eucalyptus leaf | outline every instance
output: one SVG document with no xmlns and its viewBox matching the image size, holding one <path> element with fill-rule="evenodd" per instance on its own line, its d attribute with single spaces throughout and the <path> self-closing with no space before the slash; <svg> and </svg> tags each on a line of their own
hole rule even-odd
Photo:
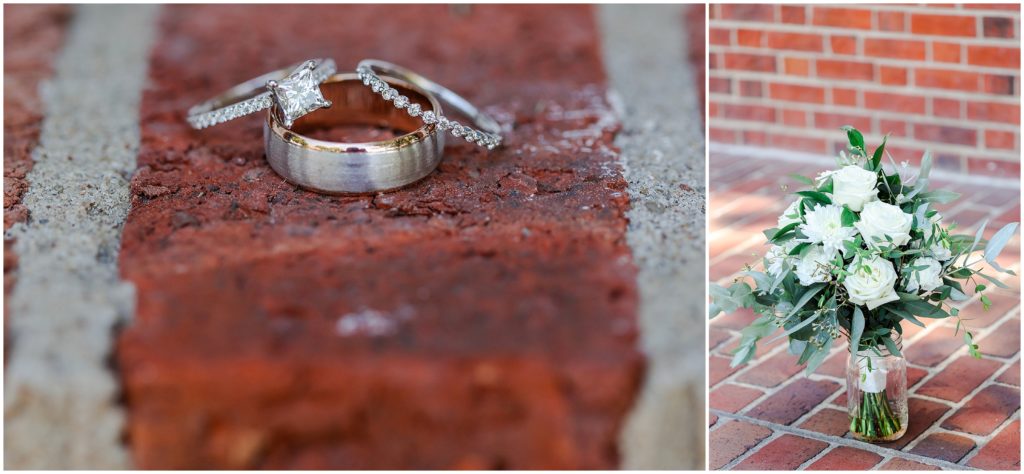
<svg viewBox="0 0 1024 474">
<path fill-rule="evenodd" d="M 851 330 L 850 344 L 851 344 L 853 350 L 852 354 L 857 354 L 859 350 L 859 342 L 863 334 L 865 319 L 862 311 L 858 305 L 854 309 Z"/>
<path fill-rule="evenodd" d="M 925 192 L 917 196 L 920 199 L 925 201 L 946 204 L 954 201 L 961 196 L 957 193 L 945 190 L 937 190 L 933 191 Z"/>
<path fill-rule="evenodd" d="M 1001 228 L 988 242 L 985 247 L 984 254 L 984 259 L 998 271 L 1005 271 L 994 260 L 1001 252 L 1018 227 L 1018 223 L 1010 223 Z"/>
</svg>

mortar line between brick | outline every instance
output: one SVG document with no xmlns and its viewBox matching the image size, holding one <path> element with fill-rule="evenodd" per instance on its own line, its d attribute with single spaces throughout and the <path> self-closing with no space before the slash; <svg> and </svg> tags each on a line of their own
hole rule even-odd
<svg viewBox="0 0 1024 474">
<path fill-rule="evenodd" d="M 711 410 L 712 414 L 722 417 L 746 422 L 752 424 L 765 427 L 779 433 L 785 433 L 837 445 L 845 446 L 875 453 L 884 456 L 897 457 L 951 470 L 978 470 L 974 468 L 944 461 L 930 458 L 915 454 L 869 444 L 846 438 L 827 435 L 811 431 L 761 420 L 750 416 L 734 414 L 719 410 Z M 752 448 L 748 452 L 756 450 Z"/>
<path fill-rule="evenodd" d="M 683 30 L 683 7 L 679 5 L 638 6 L 604 5 L 597 8 L 605 63 L 612 91 L 608 94 L 623 127 L 615 138 L 631 204 L 627 214 L 629 221 L 626 239 L 638 271 L 640 347 L 647 357 L 647 370 L 640 392 L 619 436 L 624 469 L 702 469 L 705 464 L 705 365 L 704 308 L 706 273 L 692 270 L 705 267 L 704 158 L 703 125 L 689 64 L 685 62 L 687 38 Z"/>
<path fill-rule="evenodd" d="M 8 230 L 8 237 L 16 239 L 15 250 L 19 257 L 18 279 L 10 295 L 9 331 L 12 336 L 4 388 L 5 422 L 5 467 L 21 469 L 109 469 L 130 467 L 129 455 L 122 444 L 124 413 L 118 404 L 119 380 L 109 365 L 116 328 L 134 314 L 134 286 L 119 279 L 118 258 L 120 236 L 130 203 L 129 179 L 134 170 L 140 138 L 138 112 L 147 72 L 147 59 L 157 8 L 153 6 L 78 6 L 64 45 L 55 62 L 53 77 L 40 88 L 44 111 L 39 143 L 32 155 L 35 164 L 27 176 L 29 186 L 23 200 L 31 219 Z"/>
</svg>

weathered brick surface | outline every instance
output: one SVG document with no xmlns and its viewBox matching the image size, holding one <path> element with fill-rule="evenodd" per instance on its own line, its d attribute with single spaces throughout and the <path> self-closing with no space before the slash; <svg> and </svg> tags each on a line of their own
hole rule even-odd
<svg viewBox="0 0 1024 474">
<path fill-rule="evenodd" d="M 1004 276 L 1002 280 L 1014 290 L 986 290 L 993 302 L 986 312 L 976 297 L 962 306 L 961 315 L 976 335 L 986 357 L 978 361 L 968 356 L 960 336 L 954 334 L 955 321 L 929 320 L 925 329 L 908 324 L 904 328 L 904 352 L 908 357 L 907 377 L 910 419 L 906 435 L 897 441 L 876 446 L 864 443 L 854 450 L 866 452 L 882 448 L 919 454 L 939 463 L 950 462 L 961 466 L 986 465 L 1019 465 L 1019 451 L 1011 447 L 1019 441 L 1019 284 L 1019 277 Z M 797 464 L 808 469 L 866 469 L 878 464 L 878 469 L 931 469 L 937 467 L 896 456 L 883 462 L 870 456 L 842 456 L 837 443 L 841 437 L 849 440 L 845 382 L 848 353 L 846 345 L 837 346 L 816 373 L 808 379 L 795 364 L 796 358 L 787 353 L 784 340 L 760 344 L 752 362 L 735 370 L 727 369 L 731 351 L 740 342 L 740 331 L 756 317 L 747 310 L 710 320 L 713 345 L 709 356 L 712 409 L 718 418 L 712 429 L 734 425 L 734 413 L 766 421 L 774 435 L 802 436 L 791 429 L 807 430 L 807 439 L 832 438 L 831 450 L 813 462 Z M 723 154 L 712 145 L 709 172 L 710 187 L 709 204 L 709 276 L 724 285 L 737 278 L 743 262 L 757 266 L 766 248 L 760 231 L 771 226 L 790 198 L 784 195 L 796 184 L 787 174 L 815 175 L 831 163 L 794 162 Z M 933 187 L 961 192 L 963 198 L 955 204 L 937 206 L 946 217 L 963 225 L 957 232 L 971 234 L 986 218 L 992 222 L 984 234 L 990 236 L 1003 223 L 1019 220 L 1019 189 L 976 182 L 960 182 L 947 175 L 933 175 Z M 764 450 L 767 444 L 748 448 L 744 453 L 733 455 L 726 465 L 741 455 L 764 462 L 763 469 L 791 469 L 791 459 L 759 456 L 749 449 Z M 1019 237 L 1013 238 L 1000 260 L 1000 264 L 1019 271 Z M 751 403 L 749 389 L 765 393 Z M 788 12 L 809 12 L 805 6 Z M 712 442 L 711 457 L 720 448 Z"/>
<path fill-rule="evenodd" d="M 592 12 L 588 7 L 418 7 L 328 6 L 288 10 L 273 7 L 167 6 L 142 109 L 142 144 L 131 212 L 124 233 L 121 268 L 139 291 L 137 316 L 120 339 L 118 363 L 124 376 L 132 450 L 143 468 L 587 468 L 617 466 L 616 438 L 641 376 L 642 361 L 635 348 L 636 276 L 624 241 L 626 196 L 610 143 L 616 127 L 608 107 Z M 410 188 L 379 196 L 326 197 L 299 190 L 272 173 L 263 158 L 258 117 L 200 132 L 189 131 L 181 117 L 187 106 L 239 80 L 304 58 L 333 56 L 344 70 L 366 56 L 394 60 L 446 84 L 515 125 L 503 150 L 489 154 L 453 140 L 438 171 Z"/>
<path fill-rule="evenodd" d="M 765 470 L 769 469 L 792 470 L 819 453 L 829 445 L 823 442 L 787 434 L 772 441 L 751 455 L 735 466 L 735 470 Z"/>
<path fill-rule="evenodd" d="M 830 451 L 809 465 L 807 470 L 867 470 L 876 465 L 883 458 L 874 453 L 844 446 L 840 446 Z"/>
<path fill-rule="evenodd" d="M 1016 471 L 1020 470 L 1020 421 L 1017 420 L 1004 428 L 968 462 L 970 466 L 986 470 L 1003 470 Z"/>
<path fill-rule="evenodd" d="M 709 453 L 709 467 L 714 470 L 720 469 L 771 435 L 771 430 L 763 427 L 740 421 L 730 421 L 711 432 L 709 444 L 714 447 Z"/>
<path fill-rule="evenodd" d="M 759 5 L 755 9 L 714 3 L 709 10 L 709 139 L 717 142 L 781 148 L 813 153 L 828 153 L 846 144 L 837 130 L 841 125 L 853 125 L 865 132 L 873 143 L 889 132 L 902 144 L 892 149 L 897 160 L 917 160 L 926 148 L 938 154 L 937 166 L 966 173 L 999 176 L 1020 176 L 1020 69 L 1020 5 L 1004 8 L 964 5 L 858 5 L 839 8 L 821 5 Z"/>
<path fill-rule="evenodd" d="M 892 471 L 930 470 L 942 470 L 938 467 L 929 465 L 901 458 L 894 458 L 879 467 L 879 470 Z"/>
</svg>

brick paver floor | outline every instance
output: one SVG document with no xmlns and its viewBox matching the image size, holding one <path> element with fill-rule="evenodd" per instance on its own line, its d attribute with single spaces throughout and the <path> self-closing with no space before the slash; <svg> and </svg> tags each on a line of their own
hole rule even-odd
<svg viewBox="0 0 1024 474">
<path fill-rule="evenodd" d="M 806 377 L 782 342 L 761 344 L 756 359 L 743 367 L 729 368 L 730 352 L 739 342 L 739 331 L 755 316 L 743 311 L 712 319 L 710 330 L 710 468 L 715 469 L 943 469 L 968 468 L 1019 470 L 1020 466 L 1020 313 L 1018 277 L 1005 276 L 1004 280 L 1014 291 L 995 290 L 987 292 L 992 301 L 991 309 L 984 313 L 976 296 L 962 305 L 962 314 L 975 331 L 985 358 L 971 359 L 948 321 L 932 321 L 924 330 L 910 325 L 904 338 L 908 365 L 910 416 L 909 432 L 895 443 L 876 445 L 856 441 L 848 434 L 845 401 L 846 347 L 838 347 L 814 375 Z M 777 217 L 789 202 L 785 188 L 800 186 L 788 174 L 813 176 L 830 165 L 825 159 L 818 163 L 742 157 L 716 152 L 712 144 L 710 162 L 709 227 L 710 279 L 725 285 L 747 264 L 758 265 L 765 249 L 762 229 L 773 227 Z M 1005 223 L 1020 220 L 1019 187 L 980 182 L 934 176 L 933 187 L 959 191 L 963 199 L 941 208 L 947 222 L 957 222 L 965 233 L 974 231 L 983 219 L 990 219 L 986 238 Z M 1020 272 L 1019 233 L 999 258 L 1002 265 Z"/>
</svg>

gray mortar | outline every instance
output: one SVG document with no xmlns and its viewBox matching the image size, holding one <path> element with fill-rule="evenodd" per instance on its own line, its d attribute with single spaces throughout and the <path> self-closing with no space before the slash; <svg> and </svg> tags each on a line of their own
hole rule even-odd
<svg viewBox="0 0 1024 474">
<path fill-rule="evenodd" d="M 5 417 L 5 467 L 9 469 L 90 469 L 130 467 L 129 457 L 122 443 L 124 416 L 117 402 L 118 382 L 109 365 L 115 328 L 134 313 L 134 288 L 119 279 L 117 261 L 122 228 L 129 208 L 129 179 L 134 169 L 139 143 L 138 113 L 157 8 L 150 6 L 79 6 L 64 47 L 56 61 L 54 77 L 40 88 L 45 111 L 39 146 L 33 151 L 34 167 L 28 175 L 29 188 L 23 199 L 31 219 L 10 229 L 6 237 L 16 239 L 15 250 L 19 258 L 16 283 L 9 298 L 8 333 L 10 337 L 4 387 Z"/>
<path fill-rule="evenodd" d="M 703 123 L 695 77 L 686 59 L 687 37 L 684 33 L 682 6 L 601 5 L 600 12 L 605 62 L 623 128 L 614 141 L 620 150 L 631 203 L 627 239 L 639 270 L 641 345 L 649 364 L 643 388 L 621 434 L 623 469 L 703 469 L 706 431 L 704 394 L 705 328 L 705 180 Z"/>
</svg>

